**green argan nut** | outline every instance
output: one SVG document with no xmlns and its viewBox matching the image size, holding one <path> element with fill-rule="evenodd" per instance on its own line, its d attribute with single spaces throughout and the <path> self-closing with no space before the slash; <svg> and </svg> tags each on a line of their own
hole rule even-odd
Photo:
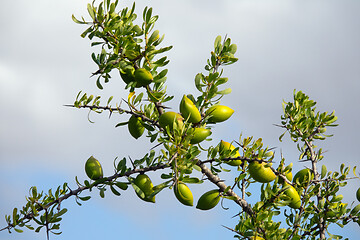
<svg viewBox="0 0 360 240">
<path fill-rule="evenodd" d="M 251 240 L 263 240 L 265 239 L 259 236 L 253 237 L 255 236 L 251 236 L 250 239 Z"/>
<path fill-rule="evenodd" d="M 86 161 L 85 166 L 85 171 L 88 177 L 93 180 L 96 180 L 103 177 L 103 170 L 101 165 L 99 161 L 92 156 Z"/>
<path fill-rule="evenodd" d="M 145 128 L 144 127 L 142 123 L 142 121 L 140 117 L 136 117 L 135 115 L 132 115 L 129 120 L 128 125 L 128 129 L 131 135 L 136 139 L 138 139 L 143 133 Z"/>
<path fill-rule="evenodd" d="M 180 111 L 185 120 L 187 120 L 192 123 L 197 123 L 201 121 L 201 115 L 198 109 L 192 101 L 185 95 L 183 95 L 183 97 L 180 103 Z"/>
<path fill-rule="evenodd" d="M 184 183 L 180 182 L 176 184 L 175 183 L 174 189 L 174 193 L 176 197 L 179 201 L 185 205 L 189 206 L 193 206 L 193 197 L 192 193 L 188 187 Z"/>
<path fill-rule="evenodd" d="M 138 187 L 139 187 L 142 192 L 143 192 L 145 196 L 144 197 L 140 195 L 136 192 L 136 193 L 138 196 L 140 198 L 145 201 L 155 203 L 155 196 L 151 197 L 149 196 L 154 192 L 153 187 L 153 185 L 150 178 L 145 174 L 140 174 L 135 178 L 133 183 Z"/>
<path fill-rule="evenodd" d="M 196 208 L 203 210 L 208 210 L 214 208 L 218 203 L 220 199 L 219 190 L 217 189 L 213 190 L 211 190 L 205 193 L 199 198 Z"/>
<path fill-rule="evenodd" d="M 159 125 L 163 128 L 165 129 L 166 126 L 170 126 L 169 127 L 172 131 L 174 122 L 180 127 L 182 127 L 183 123 L 182 119 L 183 119 L 181 115 L 175 112 L 170 111 L 162 114 L 159 118 Z"/>
<path fill-rule="evenodd" d="M 233 151 L 231 150 L 235 149 L 235 146 L 234 146 L 228 142 L 221 140 L 219 148 L 220 154 L 225 151 L 229 150 Z M 227 163 L 229 165 L 234 166 L 238 166 L 242 164 L 242 161 L 240 160 L 232 160 L 224 162 Z M 231 157 L 233 157 L 235 158 L 240 156 L 239 152 L 237 151 L 235 155 Z"/>
<path fill-rule="evenodd" d="M 153 80 L 153 76 L 152 75 L 149 71 L 144 68 L 139 68 L 135 70 L 134 75 L 135 80 L 137 84 L 136 87 L 141 87 L 149 85 Z"/>
<path fill-rule="evenodd" d="M 300 208 L 301 204 L 300 197 L 298 193 L 294 187 L 290 185 L 290 186 L 286 191 L 285 189 L 285 194 L 291 199 L 290 203 L 287 205 L 290 207 L 296 209 Z"/>
<path fill-rule="evenodd" d="M 122 79 L 126 84 L 130 84 L 129 83 L 134 81 L 135 80 L 135 76 L 134 75 L 135 69 L 131 66 L 127 65 L 129 66 L 123 67 L 125 68 L 120 68 L 119 72 Z"/>
<path fill-rule="evenodd" d="M 211 131 L 210 129 L 200 128 L 195 128 L 193 134 L 193 136 L 190 142 L 192 144 L 196 144 L 201 142 L 207 138 L 207 137 L 211 135 Z"/>
<path fill-rule="evenodd" d="M 249 165 L 248 167 L 248 171 L 249 171 L 251 177 L 255 180 L 262 183 L 267 183 L 273 181 L 276 177 L 276 176 L 270 167 L 266 167 L 263 165 L 267 164 L 264 162 L 260 163 L 256 161 L 252 161 Z"/>
<path fill-rule="evenodd" d="M 306 187 L 314 177 L 314 176 L 311 170 L 306 168 L 301 170 L 296 173 L 293 179 L 293 183 L 297 184 L 298 185 Z"/>
<path fill-rule="evenodd" d="M 234 110 L 226 106 L 220 105 L 216 105 L 211 107 L 206 111 L 206 115 L 210 116 L 208 120 L 209 123 L 214 123 L 226 121 L 228 119 L 229 119 L 234 112 Z"/>
</svg>

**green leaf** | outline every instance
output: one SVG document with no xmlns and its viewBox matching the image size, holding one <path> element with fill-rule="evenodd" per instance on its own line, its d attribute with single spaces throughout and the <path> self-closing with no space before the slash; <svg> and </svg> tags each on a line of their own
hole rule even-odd
<svg viewBox="0 0 360 240">
<path fill-rule="evenodd" d="M 115 127 L 115 128 L 121 126 L 127 125 L 128 124 L 128 120 L 127 122 L 118 123 Z"/>
<path fill-rule="evenodd" d="M 324 165 L 322 165 L 321 175 L 321 179 L 322 179 L 326 176 L 327 170 L 326 166 Z"/>
<path fill-rule="evenodd" d="M 101 188 L 99 194 L 101 198 L 104 198 L 105 196 L 105 188 Z"/>
<path fill-rule="evenodd" d="M 100 77 L 99 77 L 96 82 L 97 87 L 102 90 L 103 88 L 103 87 L 100 82 Z"/>
<path fill-rule="evenodd" d="M 199 179 L 195 177 L 185 177 L 181 180 L 185 183 L 201 183 L 204 182 Z"/>
<path fill-rule="evenodd" d="M 172 173 L 167 174 L 163 173 L 162 175 L 161 173 L 161 178 L 164 179 L 170 179 L 174 176 L 173 175 Z"/>
<path fill-rule="evenodd" d="M 221 41 L 221 37 L 220 35 L 216 37 L 214 44 L 214 48 L 216 53 L 220 53 L 221 49 L 220 51 Z"/>
<path fill-rule="evenodd" d="M 107 105 L 109 105 L 109 104 L 113 98 L 113 96 L 110 96 L 107 102 Z"/>
<path fill-rule="evenodd" d="M 87 201 L 92 198 L 91 197 L 91 196 L 80 197 L 80 195 L 78 198 L 83 201 Z"/>
<path fill-rule="evenodd" d="M 147 12 L 146 11 L 145 22 L 148 23 L 150 22 L 150 20 L 152 13 L 152 8 L 149 8 Z"/>
<path fill-rule="evenodd" d="M 228 80 L 228 78 L 224 77 L 223 78 L 219 78 L 216 82 L 217 87 L 218 86 L 227 82 Z"/>
<path fill-rule="evenodd" d="M 13 219 L 13 224 L 16 225 L 17 225 L 17 208 L 14 208 L 13 211 L 13 217 L 12 215 Z"/>
<path fill-rule="evenodd" d="M 282 139 L 286 132 L 286 130 L 284 133 L 280 135 L 279 140 L 281 143 L 282 141 Z"/>
<path fill-rule="evenodd" d="M 237 45 L 235 44 L 231 44 L 229 47 L 229 52 L 233 54 L 235 54 L 237 50 Z"/>
<path fill-rule="evenodd" d="M 122 194 L 120 193 L 111 185 L 110 186 L 111 191 L 115 194 L 113 195 L 119 196 Z"/>
<path fill-rule="evenodd" d="M 229 94 L 233 91 L 232 90 L 231 88 L 227 88 L 227 89 L 220 91 L 217 92 L 217 94 L 224 95 Z"/>
<path fill-rule="evenodd" d="M 87 5 L 87 9 L 89 14 L 93 20 L 97 19 L 95 17 L 95 13 L 93 7 L 92 8 L 91 4 L 88 3 Z"/>
<path fill-rule="evenodd" d="M 34 231 L 38 233 L 40 231 L 43 226 L 40 226 Z"/>
<path fill-rule="evenodd" d="M 76 23 L 81 24 L 87 24 L 87 22 L 81 21 L 80 21 L 77 19 L 76 18 L 73 14 L 72 16 L 72 20 Z"/>
<path fill-rule="evenodd" d="M 22 233 L 23 231 L 23 230 L 15 228 L 14 229 L 15 231 L 19 233 Z"/>
<path fill-rule="evenodd" d="M 66 213 L 67 211 L 67 209 L 65 208 L 60 211 L 59 212 L 57 215 L 60 216 Z"/>
<path fill-rule="evenodd" d="M 195 85 L 197 89 L 201 92 L 202 92 L 202 87 L 206 85 L 201 84 L 201 80 L 203 79 L 203 75 L 200 73 L 198 73 L 195 78 Z"/>
<path fill-rule="evenodd" d="M 127 190 L 128 186 L 128 184 L 123 182 L 115 182 L 114 184 L 118 187 L 123 190 Z"/>
</svg>

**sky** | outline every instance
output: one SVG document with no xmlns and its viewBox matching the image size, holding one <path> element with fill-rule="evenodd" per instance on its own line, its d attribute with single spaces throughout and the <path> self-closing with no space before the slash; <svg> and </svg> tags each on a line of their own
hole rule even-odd
<svg viewBox="0 0 360 240">
<path fill-rule="evenodd" d="M 287 139 L 280 143 L 277 139 L 283 131 L 273 125 L 280 123 L 282 100 L 291 101 L 294 89 L 301 90 L 317 102 L 317 111 L 336 111 L 339 127 L 327 130 L 335 136 L 319 144 L 326 151 L 324 163 L 330 171 L 338 171 L 341 163 L 351 166 L 360 165 L 357 152 L 360 132 L 358 125 L 360 96 L 360 47 L 360 2 L 356 0 L 287 0 L 269 0 L 183 1 L 154 1 L 136 1 L 136 11 L 140 17 L 145 6 L 153 7 L 153 12 L 160 16 L 155 28 L 166 36 L 162 46 L 173 45 L 173 49 L 169 52 L 168 93 L 176 96 L 169 106 L 176 109 L 183 94 L 197 94 L 193 81 L 196 74 L 203 71 L 216 35 L 227 36 L 239 47 L 236 55 L 239 59 L 237 63 L 224 68 L 224 74 L 230 79 L 226 86 L 232 88 L 233 93 L 223 98 L 222 103 L 234 109 L 235 113 L 227 122 L 217 125 L 212 136 L 214 145 L 222 139 L 228 141 L 237 140 L 240 134 L 263 138 L 265 145 L 276 147 L 275 154 L 283 153 L 287 163 L 293 162 L 295 171 L 308 165 L 297 162 L 298 156 L 296 146 Z M 89 55 L 96 49 L 91 49 L 89 40 L 79 37 L 85 28 L 72 22 L 71 15 L 87 17 L 86 6 L 89 1 L 73 0 L 54 1 L 48 0 L 14 0 L 3 2 L 0 11 L 1 34 L 0 41 L 0 193 L 0 228 L 5 226 L 4 215 L 11 213 L 13 208 L 22 206 L 31 186 L 35 186 L 44 191 L 67 182 L 75 188 L 74 177 L 85 180 L 84 166 L 86 159 L 93 155 L 101 161 L 106 175 L 113 175 L 112 162 L 117 157 L 141 158 L 152 146 L 143 136 L 137 141 L 129 136 L 126 127 L 118 128 L 113 127 L 119 122 L 127 120 L 126 116 L 90 115 L 91 123 L 87 120 L 88 111 L 70 108 L 63 105 L 73 103 L 79 91 L 100 95 L 105 99 L 114 95 L 114 102 L 127 97 L 118 74 L 114 73 L 113 79 L 102 91 L 96 88 L 94 78 L 90 78 L 91 73 L 97 70 Z M 156 205 L 141 201 L 130 188 L 119 197 L 107 194 L 105 199 L 101 199 L 96 191 L 91 192 L 92 199 L 79 207 L 72 198 L 62 203 L 69 211 L 65 214 L 61 223 L 62 234 L 51 239 L 86 239 L 121 237 L 128 239 L 183 239 L 185 233 L 187 239 L 231 239 L 234 234 L 220 225 L 235 227 L 237 206 L 228 201 L 223 204 L 231 209 L 226 211 L 217 206 L 214 210 L 204 212 L 180 204 L 169 189 L 158 194 Z M 23 239 L 47 239 L 44 230 L 38 234 L 25 230 L 23 234 L 0 232 L 0 240 Z M 345 202 L 356 204 L 355 193 L 360 181 L 355 178 L 342 192 Z M 353 239 L 360 235 L 360 229 L 355 223 L 343 229 L 334 227 L 332 232 Z M 195 198 L 214 187 L 210 184 L 190 185 Z M 120 1 L 120 6 L 131 6 L 133 1 Z M 159 181 L 156 173 L 149 173 L 156 185 Z M 256 193 L 260 187 L 259 183 L 252 190 Z"/>
</svg>

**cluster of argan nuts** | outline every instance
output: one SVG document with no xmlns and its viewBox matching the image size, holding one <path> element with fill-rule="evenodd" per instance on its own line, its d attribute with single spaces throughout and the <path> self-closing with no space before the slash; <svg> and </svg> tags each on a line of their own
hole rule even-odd
<svg viewBox="0 0 360 240">
<path fill-rule="evenodd" d="M 204 119 L 195 104 L 184 94 L 179 107 L 180 113 L 168 111 L 159 116 L 158 123 L 164 130 L 168 127 L 171 132 L 176 125 L 180 130 L 185 122 L 193 124 L 191 136 L 190 144 L 197 144 L 203 141 L 212 134 L 211 130 L 206 127 L 206 123 L 212 124 L 225 121 L 231 117 L 235 110 L 223 105 L 216 105 L 212 106 L 206 110 Z M 313 178 L 313 172 L 309 169 L 302 169 L 294 176 L 293 185 L 289 184 L 280 177 L 278 178 L 278 182 L 284 186 L 284 199 L 289 207 L 296 209 L 300 208 L 301 204 L 300 196 L 298 191 L 307 186 Z M 135 69 L 132 65 L 122 64 L 120 71 L 120 76 L 126 84 L 131 84 L 136 88 L 145 87 L 154 81 L 151 73 L 144 68 L 139 68 Z M 273 181 L 277 177 L 271 168 L 267 166 L 267 163 L 254 160 L 250 162 L 247 169 L 251 177 L 256 181 L 262 183 L 268 183 Z M 150 202 L 155 202 L 155 196 L 152 183 L 149 177 L 145 174 L 139 174 L 132 182 L 141 190 L 143 194 L 137 194 L 142 200 Z M 203 210 L 209 210 L 217 205 L 221 197 L 218 189 L 214 189 L 203 194 L 198 201 L 197 208 Z M 174 193 L 177 199 L 186 206 L 193 206 L 193 196 L 190 190 L 185 183 L 179 181 L 174 184 Z M 85 169 L 87 175 L 90 179 L 95 180 L 103 177 L 103 171 L 101 165 L 92 155 L 86 162 Z M 145 129 L 142 119 L 138 116 L 132 115 L 128 122 L 128 129 L 131 135 L 136 139 L 142 136 Z M 220 154 L 225 151 L 234 150 L 235 148 L 232 144 L 221 140 L 219 147 Z M 241 166 L 242 160 L 230 160 L 225 162 L 231 166 Z M 288 180 L 292 181 L 292 172 L 288 171 L 285 175 Z M 356 193 L 356 197 L 360 202 L 360 187 Z M 238 150 L 233 157 L 240 157 Z M 274 154 L 270 151 L 269 154 Z"/>
<path fill-rule="evenodd" d="M 259 162 L 255 160 L 249 163 L 248 167 L 248 171 L 251 177 L 256 181 L 262 183 L 267 183 L 271 182 L 276 179 L 276 175 L 270 167 L 266 166 L 266 162 Z M 300 208 L 301 204 L 300 197 L 298 193 L 294 187 L 290 185 L 283 181 L 283 179 L 279 177 L 279 182 L 283 184 L 283 186 L 288 188 L 284 192 L 286 196 L 290 199 L 288 206 L 295 209 Z M 219 148 L 220 154 L 227 150 L 233 150 L 236 148 L 232 144 L 221 140 Z M 232 166 L 240 166 L 243 162 L 240 160 L 231 160 L 225 162 Z M 299 182 L 304 183 L 305 173 L 300 171 L 293 180 L 300 178 Z M 291 182 L 292 174 L 291 172 L 285 175 Z M 233 158 L 239 157 L 240 155 L 238 151 L 237 151 Z M 273 155 L 273 152 L 269 152 L 270 155 Z M 309 169 L 303 169 L 306 171 Z"/>
<path fill-rule="evenodd" d="M 285 172 L 285 175 L 288 180 L 293 182 L 295 187 L 287 183 L 279 176 L 278 182 L 285 188 L 284 192 L 285 196 L 284 200 L 286 200 L 289 207 L 296 209 L 300 208 L 301 202 L 299 194 L 297 189 L 305 188 L 309 185 L 314 176 L 311 170 L 306 168 L 301 170 L 296 173 L 292 180 L 292 171 Z M 270 167 L 266 167 L 265 163 L 260 163 L 256 161 L 252 161 L 248 167 L 248 171 L 253 179 L 261 183 L 267 183 L 276 179 L 276 176 Z M 155 203 L 155 196 L 151 179 L 145 174 L 141 173 L 134 179 L 132 179 L 132 183 L 138 187 L 143 192 L 140 194 L 136 191 L 137 196 L 144 201 Z M 221 195 L 218 189 L 214 189 L 203 194 L 199 199 L 196 208 L 203 210 L 208 210 L 214 208 L 219 202 Z M 193 195 L 191 191 L 185 183 L 178 181 L 174 186 L 173 190 L 176 197 L 182 204 L 189 206 L 193 206 Z M 86 161 L 85 167 L 85 171 L 88 177 L 93 180 L 97 180 L 103 177 L 103 170 L 99 161 L 92 156 Z M 232 150 L 236 148 L 229 143 L 222 141 L 220 143 L 220 152 L 227 150 Z M 231 160 L 226 163 L 232 166 L 238 166 L 242 164 L 241 160 Z M 329 217 L 333 217 L 335 216 L 333 211 L 329 211 L 325 214 Z M 356 197 L 360 202 L 360 187 L 356 193 Z M 238 152 L 234 156 L 241 156 Z M 342 202 L 340 205 L 344 205 Z"/>
<path fill-rule="evenodd" d="M 203 119 L 198 109 L 192 101 L 185 95 L 184 95 L 180 103 L 180 112 L 181 114 L 171 111 L 166 112 L 161 115 L 158 120 L 160 126 L 165 129 L 167 125 L 171 130 L 175 122 L 180 129 L 183 125 L 183 119 L 190 123 L 197 124 Z M 153 76 L 146 68 L 138 68 L 136 69 L 130 65 L 123 64 L 120 69 L 120 76 L 126 84 L 131 84 L 136 88 L 145 87 L 154 81 Z M 234 111 L 229 107 L 221 105 L 214 105 L 205 112 L 205 116 L 207 116 L 207 123 L 215 123 L 222 122 L 230 118 Z M 144 129 L 143 123 L 140 117 L 132 115 L 128 122 L 128 129 L 131 135 L 136 139 L 142 136 Z M 191 144 L 196 144 L 201 142 L 211 135 L 211 130 L 204 127 L 205 123 L 202 127 L 198 127 L 193 128 Z"/>
</svg>

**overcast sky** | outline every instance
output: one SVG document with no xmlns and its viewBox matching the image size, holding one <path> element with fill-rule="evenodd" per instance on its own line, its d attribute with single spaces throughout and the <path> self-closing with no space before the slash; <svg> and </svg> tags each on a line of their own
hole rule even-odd
<svg viewBox="0 0 360 240">
<path fill-rule="evenodd" d="M 306 164 L 296 162 L 298 155 L 295 145 L 287 141 L 279 143 L 278 138 L 282 131 L 273 125 L 279 123 L 282 112 L 282 100 L 291 101 L 293 89 L 302 90 L 317 102 L 319 111 L 336 111 L 339 127 L 327 130 L 335 136 L 320 145 L 327 151 L 324 162 L 332 172 L 338 170 L 341 162 L 351 166 L 360 165 L 358 152 L 360 87 L 360 2 L 356 0 L 296 0 L 236 0 L 218 1 L 137 1 L 137 12 L 140 17 L 144 6 L 152 6 L 160 17 L 155 28 L 166 36 L 162 46 L 171 45 L 175 46 L 168 55 L 171 61 L 168 67 L 168 92 L 176 96 L 171 105 L 176 110 L 182 94 L 197 94 L 193 81 L 196 74 L 202 71 L 217 35 L 228 35 L 238 47 L 238 63 L 224 69 L 229 79 L 227 86 L 233 88 L 233 93 L 225 97 L 222 103 L 234 109 L 235 113 L 230 120 L 217 126 L 212 136 L 215 145 L 222 139 L 228 141 L 237 140 L 241 132 L 245 136 L 262 137 L 266 145 L 277 148 L 276 153 L 282 151 L 288 163 L 293 162 L 295 171 Z M 90 114 L 94 124 L 87 122 L 87 111 L 68 108 L 62 105 L 73 103 L 77 93 L 82 90 L 90 94 L 101 94 L 105 100 L 114 94 L 114 102 L 127 97 L 117 73 L 103 91 L 97 89 L 93 78 L 88 77 L 97 69 L 90 57 L 92 51 L 89 40 L 79 37 L 85 28 L 72 22 L 71 15 L 87 17 L 86 7 L 87 1 L 75 0 L 52 1 L 48 0 L 13 0 L 3 2 L 0 9 L 1 36 L 0 41 L 0 193 L 0 228 L 6 225 L 3 216 L 11 213 L 12 209 L 23 205 L 29 188 L 34 185 L 45 191 L 67 182 L 74 188 L 74 176 L 85 179 L 84 164 L 89 156 L 94 155 L 102 162 L 106 176 L 113 174 L 112 162 L 115 157 L 130 156 L 135 159 L 144 155 L 151 146 L 144 137 L 137 141 L 130 137 L 126 128 L 113 128 L 120 121 L 125 121 L 128 117 Z M 128 239 L 182 239 L 185 233 L 187 239 L 231 239 L 233 234 L 220 225 L 233 227 L 237 220 L 230 218 L 238 212 L 236 206 L 228 202 L 224 205 L 234 207 L 227 211 L 222 210 L 220 206 L 210 212 L 203 212 L 181 205 L 174 197 L 171 191 L 164 191 L 158 196 L 156 205 L 143 202 L 130 189 L 117 198 L 109 194 L 102 200 L 93 192 L 94 198 L 79 208 L 71 198 L 62 204 L 70 210 L 64 217 L 61 227 L 63 234 L 50 239 L 81 239 L 110 238 L 114 235 Z M 45 239 L 45 233 L 36 234 L 25 230 L 24 234 L 0 232 L 0 239 Z M 343 193 L 346 202 L 357 204 L 354 193 L 359 185 L 359 180 L 353 180 Z M 359 227 L 354 224 L 343 230 L 335 227 L 332 233 L 340 233 L 352 240 L 360 235 Z M 191 186 L 196 199 L 212 185 Z M 131 6 L 132 1 L 120 1 L 121 6 Z"/>
</svg>

